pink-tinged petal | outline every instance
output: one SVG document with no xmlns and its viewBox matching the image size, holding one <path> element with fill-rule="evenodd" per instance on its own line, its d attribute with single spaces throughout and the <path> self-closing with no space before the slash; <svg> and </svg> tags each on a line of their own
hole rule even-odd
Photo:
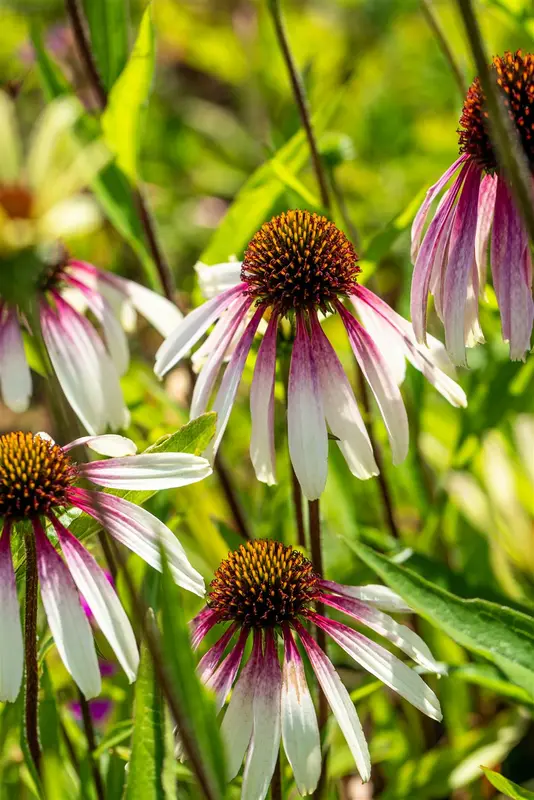
<svg viewBox="0 0 534 800">
<path fill-rule="evenodd" d="M 147 510 L 124 499 L 103 493 L 92 492 L 77 488 L 69 491 L 69 499 L 71 503 L 97 520 L 108 533 L 135 553 L 157 570 L 161 570 L 160 546 L 164 547 L 169 563 L 170 570 L 177 584 L 202 597 L 205 591 L 204 582 L 200 574 L 192 567 L 182 546 L 169 528 Z"/>
<path fill-rule="evenodd" d="M 262 482 L 272 485 L 276 482 L 275 469 L 274 416 L 274 391 L 276 372 L 276 352 L 278 316 L 274 313 L 270 319 L 258 352 L 250 394 L 250 405 L 252 425 L 250 447 L 250 455 L 256 476 Z"/>
<path fill-rule="evenodd" d="M 321 588 L 344 597 L 353 598 L 368 604 L 373 605 L 382 610 L 396 612 L 411 612 L 412 610 L 410 606 L 406 604 L 402 597 L 394 592 L 386 586 L 378 585 L 366 585 L 358 587 L 344 585 L 331 581 L 323 580 L 319 583 Z"/>
<path fill-rule="evenodd" d="M 260 668 L 263 661 L 261 632 L 255 630 L 253 649 L 249 660 L 243 669 L 237 681 L 221 726 L 221 733 L 226 746 L 227 766 L 227 781 L 233 780 L 239 771 L 244 757 L 251 740 L 253 730 L 254 716 L 253 704 L 255 691 L 259 677 Z"/>
<path fill-rule="evenodd" d="M 446 193 L 427 231 L 421 248 L 414 263 L 411 292 L 411 316 L 415 334 L 418 341 L 424 343 L 426 334 L 426 321 L 429 291 L 432 278 L 436 281 L 438 276 L 440 281 L 442 269 L 446 256 L 454 213 L 455 203 L 469 169 L 469 164 L 465 164 L 462 168 L 454 183 Z"/>
<path fill-rule="evenodd" d="M 0 393 L 6 406 L 16 413 L 25 412 L 29 406 L 32 392 L 32 384 L 30 370 L 25 356 L 23 340 L 15 309 L 8 309 L 5 320 L 0 323 Z"/>
<path fill-rule="evenodd" d="M 432 672 L 440 672 L 440 668 L 437 664 L 425 642 L 412 630 L 406 626 L 400 624 L 381 611 L 355 599 L 336 597 L 324 593 L 321 597 L 322 603 L 345 613 L 373 630 L 390 641 L 419 664 Z"/>
<path fill-rule="evenodd" d="M 136 455 L 137 447 L 133 441 L 123 436 L 115 434 L 104 434 L 97 436 L 88 436 L 80 437 L 64 446 L 62 448 L 64 452 L 68 452 L 74 448 L 80 446 L 85 446 L 97 453 L 111 457 L 128 456 Z"/>
<path fill-rule="evenodd" d="M 210 266 L 198 261 L 195 267 L 200 288 L 204 296 L 209 299 L 239 284 L 241 277 L 242 262 L 233 261 Z"/>
<path fill-rule="evenodd" d="M 231 651 L 208 680 L 208 686 L 216 693 L 216 708 L 217 712 L 221 710 L 235 681 L 242 659 L 249 633 L 249 629 L 243 628 L 240 633 L 238 641 Z"/>
<path fill-rule="evenodd" d="M 199 481 L 209 476 L 212 472 L 211 466 L 205 458 L 186 453 L 166 452 L 162 453 L 143 453 L 139 455 L 89 462 L 78 465 L 79 474 L 97 485 L 115 489 L 156 490 L 183 487 Z"/>
<path fill-rule="evenodd" d="M 397 464 L 403 461 L 407 454 L 409 442 L 409 432 L 407 415 L 399 389 L 382 356 L 371 337 L 352 315 L 339 304 L 338 309 L 345 325 L 354 354 L 365 377 L 372 390 L 382 415 L 387 430 L 392 452 L 393 463 Z"/>
<path fill-rule="evenodd" d="M 311 344 L 320 384 L 325 417 L 331 431 L 338 439 L 337 443 L 352 473 L 357 477 L 364 480 L 378 474 L 379 470 L 376 464 L 371 443 L 350 384 L 343 368 L 332 346 L 328 340 L 316 317 L 312 314 L 311 319 L 312 333 Z"/>
<path fill-rule="evenodd" d="M 130 682 L 135 680 L 139 663 L 139 655 L 133 629 L 116 593 L 106 574 L 98 565 L 93 557 L 78 541 L 55 517 L 51 516 L 51 521 L 57 533 L 68 568 L 80 593 L 87 604 L 94 618 L 116 655 Z"/>
<path fill-rule="evenodd" d="M 406 374 L 406 349 L 403 335 L 394 323 L 392 318 L 386 315 L 385 308 L 383 313 L 373 303 L 374 298 L 381 300 L 375 295 L 364 288 L 366 287 L 357 287 L 355 294 L 349 297 L 363 325 L 372 338 L 387 364 L 389 371 L 399 387 L 404 381 Z M 386 303 L 382 302 L 383 306 L 389 309 Z M 363 288 L 364 292 L 360 293 L 359 288 Z"/>
<path fill-rule="evenodd" d="M 197 672 L 201 681 L 205 683 L 209 680 L 216 669 L 222 657 L 225 650 L 235 633 L 236 627 L 235 623 L 230 626 L 220 638 L 205 654 L 201 659 L 197 667 Z"/>
<path fill-rule="evenodd" d="M 477 216 L 477 226 L 475 238 L 475 260 L 478 272 L 479 282 L 479 295 L 483 297 L 486 281 L 489 237 L 493 219 L 498 179 L 496 175 L 491 175 L 487 174 L 482 179 L 479 192 Z"/>
<path fill-rule="evenodd" d="M 310 340 L 303 319 L 299 316 L 297 320 L 297 330 L 292 352 L 288 391 L 288 439 L 291 461 L 303 492 L 308 500 L 314 500 L 320 497 L 325 488 L 327 475 L 328 441 L 320 382 Z"/>
<path fill-rule="evenodd" d="M 206 457 L 213 462 L 230 416 L 231 411 L 249 352 L 256 332 L 265 310 L 263 307 L 259 307 L 248 324 L 238 345 L 226 369 L 218 392 L 212 410 L 217 413 L 217 423 L 215 436 L 206 450 Z"/>
<path fill-rule="evenodd" d="M 300 622 L 296 622 L 294 626 L 305 649 L 313 669 L 352 754 L 361 777 L 364 782 L 369 780 L 371 772 L 371 765 L 369 752 L 364 733 L 353 703 L 348 692 L 331 662 Z"/>
<path fill-rule="evenodd" d="M 17 594 L 10 544 L 11 527 L 9 523 L 5 523 L 0 539 L 0 660 L 0 702 L 14 702 L 19 694 L 23 673 L 24 654 L 20 612 Z"/>
<path fill-rule="evenodd" d="M 516 209 L 505 182 L 499 178 L 497 185 L 491 252 L 493 280 L 501 315 L 503 338 L 510 342 L 510 357 L 514 360 L 524 359 L 526 353 L 530 348 L 530 341 L 534 316 L 534 307 L 530 272 L 529 268 L 530 256 L 526 251 L 528 247 L 528 240 L 519 214 Z"/>
<path fill-rule="evenodd" d="M 430 187 L 420 208 L 414 219 L 411 232 L 412 244 L 412 249 L 411 253 L 412 261 L 416 261 L 420 245 L 425 222 L 432 203 L 445 186 L 462 163 L 466 160 L 466 156 L 462 155 L 450 166 L 437 182 L 437 183 Z"/>
<path fill-rule="evenodd" d="M 239 297 L 233 303 L 231 309 L 227 310 L 225 318 L 219 320 L 215 329 L 205 344 L 211 344 L 208 358 L 201 370 L 195 384 L 191 405 L 190 414 L 191 418 L 195 418 L 205 412 L 211 394 L 228 350 L 236 332 L 245 318 L 251 303 L 250 297 Z M 216 336 L 216 341 L 210 341 Z"/>
<path fill-rule="evenodd" d="M 244 292 L 245 284 L 240 284 L 213 298 L 197 308 L 184 318 L 175 330 L 168 337 L 159 349 L 156 355 L 155 372 L 160 378 L 183 358 L 212 324 L 230 304 L 233 299 Z"/>
<path fill-rule="evenodd" d="M 439 701 L 434 693 L 417 673 L 384 648 L 343 624 L 329 619 L 314 612 L 309 612 L 309 617 L 316 625 L 324 630 L 345 652 L 365 669 L 403 697 L 413 705 L 428 716 L 438 721 L 442 719 Z"/>
<path fill-rule="evenodd" d="M 80 599 L 72 577 L 64 563 L 49 541 L 40 523 L 34 520 L 33 525 L 36 539 L 38 572 L 42 599 L 51 632 L 64 665 L 86 698 L 89 699 L 99 694 L 101 689 L 101 680 L 91 627 L 80 603 Z"/>
<path fill-rule="evenodd" d="M 451 244 L 444 281 L 444 324 L 447 349 L 454 363 L 466 366 L 465 347 L 465 314 L 469 280 L 473 264 L 477 219 L 478 198 L 481 176 L 478 168 L 474 167 L 468 171 L 455 213 Z"/>
<path fill-rule="evenodd" d="M 262 800 L 266 797 L 279 753 L 281 734 L 281 695 L 282 677 L 273 632 L 267 628 L 265 632 L 265 653 L 258 673 L 253 703 L 253 729 L 251 741 L 247 754 L 243 776 L 241 800 Z"/>
<path fill-rule="evenodd" d="M 303 663 L 289 627 L 284 627 L 283 632 L 284 636 L 285 654 L 283 669 L 281 710 L 282 716 L 282 736 L 285 752 L 292 769 L 299 792 L 303 796 L 313 793 L 317 786 L 321 772 L 321 746 L 317 718 L 312 698 L 308 687 Z"/>
<path fill-rule="evenodd" d="M 213 627 L 221 621 L 219 614 L 208 607 L 204 607 L 190 623 L 192 633 L 191 642 L 193 649 L 196 650 L 207 634 Z"/>
</svg>

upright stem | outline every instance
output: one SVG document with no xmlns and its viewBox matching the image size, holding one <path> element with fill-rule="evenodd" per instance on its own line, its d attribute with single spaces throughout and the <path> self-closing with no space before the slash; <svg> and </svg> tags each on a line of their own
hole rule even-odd
<svg viewBox="0 0 534 800">
<path fill-rule="evenodd" d="M 304 85 L 291 50 L 281 9 L 280 0 L 268 0 L 268 4 L 272 17 L 277 37 L 289 75 L 295 100 L 308 141 L 313 165 L 319 187 L 322 204 L 326 210 L 330 209 L 331 205 L 326 175 L 321 160 L 314 132 Z"/>
<path fill-rule="evenodd" d="M 304 521 L 303 506 L 302 493 L 300 485 L 292 464 L 290 463 L 290 467 L 292 483 L 292 495 L 297 531 L 297 542 L 300 547 L 305 548 L 306 546 L 306 537 Z"/>
<path fill-rule="evenodd" d="M 283 800 L 282 789 L 282 780 L 280 759 L 280 755 L 279 755 L 276 763 L 274 772 L 271 781 L 271 800 Z"/>
<path fill-rule="evenodd" d="M 36 545 L 33 530 L 27 530 L 24 536 L 26 563 L 25 608 L 25 707 L 25 732 L 29 750 L 38 774 L 40 769 L 41 754 L 38 719 L 39 683 L 37 632 L 38 584 Z"/>
<path fill-rule="evenodd" d="M 81 709 L 84 728 L 88 749 L 88 753 L 97 796 L 99 800 L 105 800 L 105 791 L 97 760 L 92 757 L 96 749 L 96 741 L 93 723 L 89 703 L 81 691 L 79 691 L 79 700 Z"/>
<path fill-rule="evenodd" d="M 220 453 L 218 453 L 215 461 L 215 465 L 220 483 L 232 514 L 237 531 L 243 539 L 248 540 L 253 538 L 248 528 L 247 523 L 241 505 L 234 488 L 229 472 L 223 459 Z"/>
<path fill-rule="evenodd" d="M 437 43 L 450 67 L 459 89 L 462 98 L 464 98 L 467 92 L 467 88 L 462 71 L 459 66 L 445 35 L 441 25 L 434 11 L 432 0 L 421 0 L 421 10 L 428 24 L 436 39 Z"/>
</svg>

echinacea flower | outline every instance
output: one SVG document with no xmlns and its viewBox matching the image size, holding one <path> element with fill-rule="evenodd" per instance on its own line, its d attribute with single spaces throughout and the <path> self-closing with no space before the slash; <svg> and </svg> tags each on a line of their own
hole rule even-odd
<svg viewBox="0 0 534 800">
<path fill-rule="evenodd" d="M 478 317 L 478 297 L 484 296 L 489 260 L 496 296 L 500 310 L 503 338 L 509 342 L 511 360 L 523 359 L 529 349 L 534 317 L 534 305 L 532 295 L 532 264 L 527 233 L 499 165 L 488 133 L 484 94 L 478 77 L 469 88 L 460 121 L 459 140 L 461 155 L 430 189 L 414 221 L 412 231 L 412 258 L 415 265 L 412 287 L 411 312 L 413 325 L 418 341 L 423 342 L 426 335 L 428 294 L 433 294 L 436 312 L 444 324 L 447 350 L 455 364 L 466 364 L 465 347 L 471 347 L 484 340 Z M 517 52 L 494 57 L 491 67 L 492 77 L 496 78 L 504 106 L 517 132 L 519 140 L 532 171 L 534 167 L 534 55 Z M 423 239 L 423 230 L 431 205 L 453 177 L 455 182 L 446 190 Z"/>
<path fill-rule="evenodd" d="M 409 611 L 400 596 L 381 586 L 350 587 L 324 580 L 314 570 L 310 561 L 291 547 L 271 540 L 255 540 L 242 545 L 222 562 L 209 589 L 206 606 L 192 622 L 192 643 L 196 648 L 215 625 L 227 625 L 224 633 L 202 658 L 198 667 L 201 680 L 215 692 L 218 710 L 222 708 L 231 690 L 232 694 L 221 726 L 227 753 L 227 778 L 232 781 L 244 761 L 242 800 L 262 800 L 266 796 L 282 741 L 300 793 L 305 796 L 315 790 L 321 773 L 321 749 L 317 717 L 306 679 L 304 663 L 296 642 L 301 645 L 346 740 L 363 780 L 369 780 L 371 766 L 367 744 L 354 704 L 332 663 L 309 633 L 310 624 L 319 627 L 356 662 L 432 719 L 441 720 L 440 704 L 434 693 L 417 673 L 383 647 L 351 627 L 314 610 L 316 602 L 342 613 L 387 639 L 426 670 L 438 673 L 439 668 L 423 640 L 409 628 L 398 623 L 380 610 Z M 252 637 L 251 656 L 242 664 L 247 642 Z"/>
<path fill-rule="evenodd" d="M 145 453 L 135 456 L 136 447 L 129 439 L 112 434 L 78 439 L 63 447 L 56 444 L 45 434 L 15 432 L 0 437 L 0 520 L 3 524 L 0 541 L 0 701 L 14 701 L 18 695 L 23 671 L 23 642 L 11 550 L 11 537 L 21 522 L 21 536 L 34 536 L 41 596 L 51 632 L 65 666 L 85 696 L 90 699 L 100 693 L 101 680 L 90 624 L 79 600 L 82 594 L 96 622 L 108 640 L 130 681 L 135 679 L 139 657 L 131 625 L 110 582 L 94 558 L 61 522 L 60 515 L 71 509 L 79 509 L 92 517 L 112 536 L 155 568 L 160 569 L 160 546 L 165 548 L 173 576 L 178 585 L 200 596 L 204 594 L 204 580 L 190 563 L 179 541 L 163 523 L 146 510 L 120 497 L 80 487 L 80 481 L 114 489 L 154 490 L 184 486 L 198 481 L 212 473 L 209 464 L 204 458 L 184 453 Z M 78 464 L 69 454 L 73 447 L 84 445 L 99 453 L 113 458 Z M 53 534 L 58 541 L 63 558 L 50 542 L 49 534 Z"/>
<path fill-rule="evenodd" d="M 49 357 L 67 400 L 88 432 L 94 434 L 128 425 L 128 413 L 124 403 L 119 378 L 128 368 L 128 344 L 120 321 L 136 308 L 165 337 L 182 319 L 179 310 L 166 299 L 135 283 L 70 257 L 62 244 L 62 238 L 84 233 L 93 228 L 99 217 L 94 201 L 81 191 L 109 159 L 109 153 L 100 140 L 82 147 L 72 131 L 82 109 L 75 100 L 64 99 L 48 106 L 36 128 L 26 160 L 22 161 L 13 103 L 0 91 L 0 395 L 8 407 L 17 413 L 26 410 L 31 398 L 32 380 L 24 349 L 23 332 L 35 336 L 42 334 Z M 89 310 L 102 330 L 103 338 L 84 314 Z"/>
<path fill-rule="evenodd" d="M 454 406 L 466 405 L 465 393 L 443 370 L 451 367 L 440 343 L 433 339 L 429 348 L 417 344 L 410 324 L 370 291 L 356 282 L 360 271 L 355 250 L 344 234 L 325 217 L 297 209 L 282 214 L 262 226 L 248 246 L 242 263 L 230 263 L 202 269 L 201 279 L 211 299 L 188 315 L 158 350 L 155 371 L 161 377 L 186 355 L 214 322 L 218 322 L 196 355 L 204 362 L 196 383 L 191 406 L 192 418 L 205 411 L 224 360 L 231 356 L 212 408 L 218 413 L 217 432 L 208 454 L 214 457 L 225 430 L 252 342 L 264 318 L 268 321 L 258 353 L 250 395 L 252 426 L 250 454 L 257 477 L 268 484 L 275 483 L 274 414 L 274 392 L 279 324 L 289 319 L 294 335 L 288 385 L 288 437 L 291 461 L 305 495 L 311 500 L 318 498 L 324 489 L 327 475 L 328 425 L 354 475 L 364 480 L 378 473 L 370 440 L 344 369 L 320 324 L 319 314 L 339 313 L 359 365 L 376 398 L 388 432 L 395 464 L 404 460 L 408 449 L 408 422 L 399 386 L 404 377 L 406 357 Z M 358 321 L 342 303 L 348 297 L 362 322 Z"/>
</svg>

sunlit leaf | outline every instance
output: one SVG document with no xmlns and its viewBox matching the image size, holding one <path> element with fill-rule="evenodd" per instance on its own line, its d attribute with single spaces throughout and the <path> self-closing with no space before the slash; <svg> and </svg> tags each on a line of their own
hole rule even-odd
<svg viewBox="0 0 534 800">
<path fill-rule="evenodd" d="M 509 780 L 499 773 L 482 766 L 481 768 L 489 782 L 499 791 L 503 793 L 507 797 L 512 798 L 512 800 L 534 800 L 534 792 L 528 790 L 521 787 L 515 783 Z"/>
<path fill-rule="evenodd" d="M 106 89 L 110 90 L 120 74 L 126 63 L 128 55 L 128 0 L 85 0 L 85 9 L 90 31 L 93 52 L 102 82 Z"/>
</svg>

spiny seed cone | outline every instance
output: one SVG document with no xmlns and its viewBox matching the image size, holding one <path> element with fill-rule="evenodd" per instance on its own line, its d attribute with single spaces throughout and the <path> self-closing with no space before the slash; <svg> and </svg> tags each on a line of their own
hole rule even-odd
<svg viewBox="0 0 534 800">
<path fill-rule="evenodd" d="M 310 561 L 292 547 L 270 540 L 255 540 L 242 545 L 222 562 L 211 584 L 208 599 L 208 606 L 220 615 L 221 620 L 234 621 L 244 626 L 266 628 L 294 620 L 312 603 L 317 593 L 319 579 Z"/>
<path fill-rule="evenodd" d="M 67 491 L 76 478 L 76 469 L 72 462 L 59 446 L 39 436 L 30 433 L 14 432 L 0 437 L 0 516 L 15 521 L 47 514 L 53 507 L 67 505 Z"/>
<path fill-rule="evenodd" d="M 330 310 L 333 302 L 339 297 L 345 297 L 353 292 L 360 269 L 357 264 L 357 254 L 344 233 L 325 217 L 303 210 L 292 210 L 275 217 L 257 232 L 249 244 L 244 257 L 241 276 L 243 281 L 248 284 L 250 295 L 256 299 L 258 305 L 266 304 L 282 315 L 287 315 L 291 311 L 305 311 L 313 309 Z"/>
<path fill-rule="evenodd" d="M 506 52 L 503 57 L 495 56 L 492 61 L 491 70 L 496 76 L 505 108 L 517 131 L 522 146 L 531 168 L 534 172 L 534 55 L 530 54 L 523 55 L 519 49 L 516 53 Z M 491 173 L 497 169 L 497 160 L 487 131 L 488 117 L 485 107 L 485 96 L 482 90 L 479 77 L 472 84 L 468 91 L 460 121 L 459 138 L 460 152 L 470 155 L 480 167 Z"/>
</svg>

